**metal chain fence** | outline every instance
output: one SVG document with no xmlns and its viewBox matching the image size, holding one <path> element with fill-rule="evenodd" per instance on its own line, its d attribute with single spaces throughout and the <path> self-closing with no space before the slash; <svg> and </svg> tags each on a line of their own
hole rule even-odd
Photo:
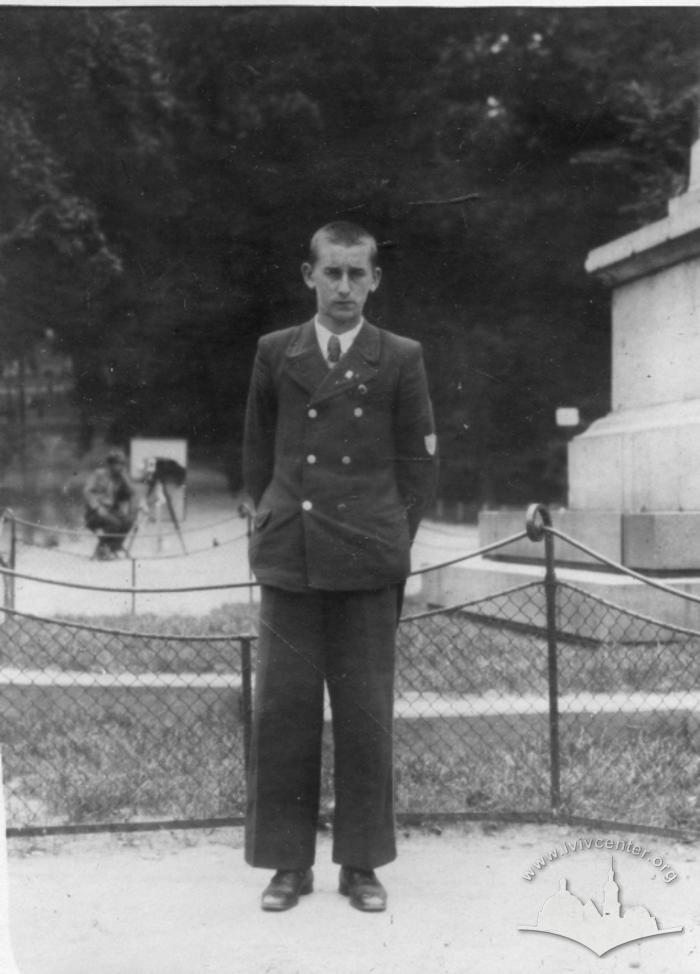
<svg viewBox="0 0 700 974">
<path fill-rule="evenodd" d="M 241 815 L 244 801 L 244 763 L 249 723 L 250 649 L 253 636 L 224 633 L 200 636 L 134 632 L 40 619 L 7 610 L 0 632 L 0 740 L 3 749 L 8 825 L 19 828 L 122 823 L 169 819 L 193 821 Z"/>
<path fill-rule="evenodd" d="M 700 830 L 700 634 L 649 620 L 594 598 L 573 585 L 558 584 L 558 621 L 561 633 L 576 631 L 576 636 L 561 639 L 558 650 L 559 762 L 561 773 L 561 805 L 563 812 L 694 831 Z"/>
<path fill-rule="evenodd" d="M 404 619 L 399 628 L 395 734 L 397 799 L 399 810 L 411 813 L 507 812 L 516 809 L 544 810 L 548 808 L 547 657 L 545 633 L 535 625 L 530 632 L 521 621 L 514 633 L 508 625 L 522 606 L 535 623 L 544 603 L 542 584 L 536 583 L 452 609 L 424 613 Z"/>
<path fill-rule="evenodd" d="M 551 543 L 544 577 L 477 600 L 404 616 L 398 630 L 394 737 L 397 809 L 403 816 L 542 816 L 604 820 L 696 834 L 700 827 L 700 633 L 647 619 L 556 579 Z M 218 613 L 208 632 L 197 634 L 167 632 L 174 620 L 164 616 L 150 633 L 40 618 L 6 608 L 0 628 L 0 738 L 5 766 L 10 831 L 170 823 L 197 824 L 239 821 L 245 806 L 245 773 L 255 656 L 251 605 L 244 628 L 241 613 Z M 328 721 L 324 738 L 323 814 L 332 812 L 332 749 Z"/>
</svg>

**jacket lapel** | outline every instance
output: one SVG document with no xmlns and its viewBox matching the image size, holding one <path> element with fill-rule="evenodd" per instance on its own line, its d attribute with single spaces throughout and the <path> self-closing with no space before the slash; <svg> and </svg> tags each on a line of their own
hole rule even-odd
<svg viewBox="0 0 700 974">
<path fill-rule="evenodd" d="M 300 326 L 285 352 L 285 361 L 288 373 L 296 382 L 310 394 L 314 392 L 328 375 L 328 366 L 319 348 L 312 319 Z"/>
<path fill-rule="evenodd" d="M 301 325 L 285 352 L 285 362 L 290 376 L 311 395 L 310 402 L 316 403 L 341 394 L 349 388 L 365 384 L 377 375 L 380 352 L 380 331 L 366 320 L 350 348 L 330 370 L 319 348 L 313 319 Z"/>
<path fill-rule="evenodd" d="M 364 385 L 377 375 L 380 352 L 380 333 L 376 327 L 365 321 L 349 350 L 342 356 L 336 365 L 329 370 L 322 357 L 327 372 L 320 384 L 314 391 L 311 402 L 317 403 L 344 393 L 347 389 Z"/>
</svg>

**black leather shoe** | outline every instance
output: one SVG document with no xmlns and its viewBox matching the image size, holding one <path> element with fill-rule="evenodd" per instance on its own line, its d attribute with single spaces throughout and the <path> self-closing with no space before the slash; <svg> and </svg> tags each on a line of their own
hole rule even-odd
<svg viewBox="0 0 700 974">
<path fill-rule="evenodd" d="M 371 912 L 378 912 L 386 909 L 387 894 L 385 889 L 376 877 L 374 871 L 358 869 L 352 867 L 344 866 L 340 869 L 339 892 L 344 895 L 349 896 L 351 905 L 362 911 Z"/>
<path fill-rule="evenodd" d="M 278 870 L 262 894 L 261 904 L 262 910 L 275 911 L 281 911 L 289 909 L 296 905 L 300 895 L 309 894 L 313 889 L 313 873 L 310 868 L 306 870 Z"/>
</svg>

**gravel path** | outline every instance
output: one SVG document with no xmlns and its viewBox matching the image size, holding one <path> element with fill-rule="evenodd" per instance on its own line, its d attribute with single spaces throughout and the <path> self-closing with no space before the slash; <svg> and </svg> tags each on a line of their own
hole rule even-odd
<svg viewBox="0 0 700 974">
<path fill-rule="evenodd" d="M 22 974 L 465 974 L 473 971 L 482 974 L 620 974 L 634 970 L 652 974 L 697 974 L 700 951 L 700 846 L 674 844 L 661 838 L 615 834 L 612 841 L 638 842 L 678 870 L 678 878 L 666 885 L 659 870 L 628 852 L 615 852 L 615 868 L 624 907 L 644 905 L 657 919 L 660 927 L 683 926 L 685 931 L 625 945 L 600 958 L 579 944 L 552 935 L 520 932 L 517 927 L 536 923 L 540 908 L 566 878 L 571 892 L 600 904 L 612 853 L 603 850 L 579 851 L 543 868 L 531 882 L 522 878 L 532 862 L 552 849 L 583 835 L 603 840 L 609 836 L 547 826 L 487 828 L 475 824 L 434 834 L 414 830 L 402 834 L 398 860 L 378 872 L 389 892 L 389 908 L 385 914 L 366 915 L 353 910 L 337 892 L 337 867 L 330 862 L 330 839 L 319 837 L 315 891 L 287 914 L 265 914 L 258 907 L 259 895 L 270 874 L 243 864 L 240 830 L 12 841 L 10 845 L 11 917 L 16 959 Z"/>
</svg>

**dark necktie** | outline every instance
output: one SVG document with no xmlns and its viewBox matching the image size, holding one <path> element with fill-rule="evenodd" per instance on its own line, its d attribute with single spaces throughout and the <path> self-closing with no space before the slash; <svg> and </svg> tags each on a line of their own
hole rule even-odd
<svg viewBox="0 0 700 974">
<path fill-rule="evenodd" d="M 341 347 L 339 339 L 336 335 L 331 335 L 328 342 L 327 351 L 328 362 L 332 365 L 338 362 L 341 354 Z"/>
</svg>

